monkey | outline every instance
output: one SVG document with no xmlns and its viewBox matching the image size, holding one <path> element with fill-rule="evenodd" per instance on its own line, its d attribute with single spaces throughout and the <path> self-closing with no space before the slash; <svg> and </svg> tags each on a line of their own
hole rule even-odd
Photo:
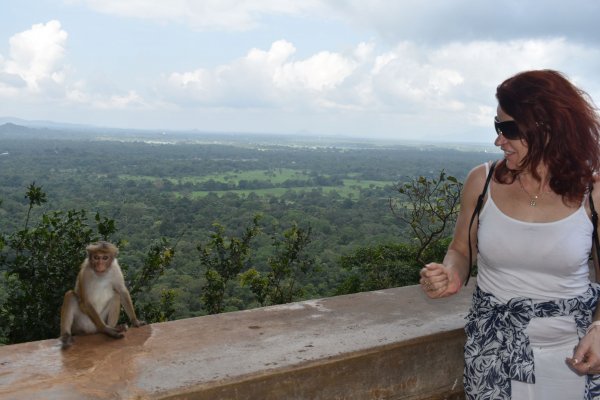
<svg viewBox="0 0 600 400">
<path fill-rule="evenodd" d="M 127 330 L 127 324 L 117 325 L 122 304 L 131 323 L 134 327 L 144 326 L 145 322 L 137 319 L 136 313 L 120 267 L 117 260 L 118 248 L 111 243 L 104 241 L 88 244 L 86 248 L 87 256 L 81 265 L 76 281 L 74 290 L 70 290 L 65 293 L 61 310 L 61 327 L 60 338 L 63 350 L 73 344 L 73 335 L 82 334 L 103 333 L 114 338 L 124 338 L 123 332 Z"/>
</svg>

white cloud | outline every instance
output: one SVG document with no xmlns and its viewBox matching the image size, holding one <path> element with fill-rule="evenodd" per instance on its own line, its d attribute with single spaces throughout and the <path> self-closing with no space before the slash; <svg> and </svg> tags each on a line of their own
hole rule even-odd
<svg viewBox="0 0 600 400">
<path fill-rule="evenodd" d="M 0 79 L 0 84 L 17 89 L 22 86 L 23 81 L 26 85 L 27 89 L 32 92 L 39 92 L 45 87 L 50 87 L 63 84 L 65 77 L 64 68 L 62 61 L 64 57 L 67 38 L 67 32 L 62 29 L 59 21 L 53 20 L 43 24 L 35 24 L 30 29 L 17 34 L 10 38 L 9 43 L 10 47 L 9 56 L 5 61 L 0 60 L 0 71 L 6 79 Z"/>
<path fill-rule="evenodd" d="M 91 109 L 102 110 L 145 110 L 153 109 L 158 103 L 148 101 L 134 89 L 129 90 L 123 94 L 102 94 L 95 92 L 90 89 L 84 80 L 71 83 L 65 90 L 65 101 L 67 105 L 80 108 L 82 107 Z"/>
<path fill-rule="evenodd" d="M 600 55 L 588 48 L 570 43 L 563 39 L 517 40 L 506 42 L 484 41 L 454 42 L 436 47 L 424 47 L 411 42 L 402 42 L 390 50 L 377 53 L 375 43 L 360 43 L 346 54 L 327 51 L 321 51 L 301 59 L 295 59 L 296 49 L 292 43 L 282 40 L 274 42 L 268 50 L 251 49 L 246 56 L 215 68 L 172 73 L 163 87 L 171 102 L 192 107 L 201 106 L 221 108 L 274 108 L 297 111 L 311 109 L 314 113 L 330 110 L 405 115 L 416 114 L 447 116 L 462 114 L 462 118 L 477 124 L 489 123 L 489 115 L 494 106 L 495 86 L 514 73 L 527 69 L 545 68 L 564 69 L 576 58 L 584 64 L 598 65 Z"/>
<path fill-rule="evenodd" d="M 312 120 L 314 124 L 306 129 L 319 130 L 319 121 L 325 129 L 351 130 L 360 125 L 370 127 L 373 120 L 383 129 L 407 121 L 417 121 L 429 130 L 487 126 L 495 107 L 494 93 L 497 84 L 512 74 L 525 69 L 550 68 L 564 71 L 594 97 L 600 99 L 600 80 L 595 79 L 600 66 L 600 51 L 592 34 L 586 43 L 560 32 L 579 32 L 582 36 L 585 30 L 564 23 L 554 32 L 514 29 L 513 22 L 524 23 L 520 13 L 530 10 L 529 2 L 507 1 L 508 7 L 487 4 L 488 0 L 458 0 L 450 5 L 429 0 L 383 1 L 335 0 L 236 0 L 193 1 L 189 0 L 68 0 L 73 3 L 83 3 L 98 12 L 132 18 L 142 18 L 208 30 L 250 30 L 278 15 L 296 16 L 289 31 L 276 19 L 272 28 L 261 26 L 254 42 L 253 32 L 245 32 L 242 40 L 234 34 L 198 33 L 176 27 L 174 36 L 167 25 L 160 28 L 161 40 L 156 40 L 146 24 L 133 24 L 136 29 L 129 30 L 131 20 L 115 22 L 114 37 L 128 39 L 93 57 L 101 62 L 90 72 L 83 63 L 70 67 L 73 60 L 84 59 L 87 54 L 69 55 L 67 41 L 77 39 L 78 50 L 88 43 L 76 24 L 69 25 L 69 35 L 57 20 L 35 25 L 9 39 L 8 54 L 0 55 L 0 100 L 7 99 L 2 106 L 15 104 L 15 98 L 27 105 L 42 103 L 49 106 L 107 116 L 146 115 L 153 121 L 173 111 L 188 115 L 221 115 L 228 128 L 236 124 L 248 131 L 259 125 L 277 131 L 283 123 L 301 129 Z M 310 26 L 337 34 L 338 22 L 322 27 L 322 19 L 341 17 L 366 30 L 355 29 L 356 36 L 321 41 L 310 32 L 300 39 L 291 40 L 307 17 Z M 212 51 L 202 51 L 206 38 L 213 40 L 215 50 L 228 46 L 215 64 Z M 246 43 L 265 43 L 270 37 L 273 44 L 255 48 Z M 188 126 L 203 128 L 189 118 Z M 483 8 L 490 16 L 478 18 Z M 122 113 L 110 114 L 110 110 L 126 110 Z M 191 53 L 176 53 L 182 48 Z M 586 0 L 575 0 L 581 6 Z M 503 32 L 494 24 L 502 24 Z M 557 0 L 548 0 L 557 7 Z M 132 79 L 120 77 L 121 72 Z M 171 46 L 166 52 L 161 46 Z M 587 11 L 596 7 L 588 4 Z"/>
<path fill-rule="evenodd" d="M 273 77 L 273 81 L 276 87 L 282 90 L 307 90 L 319 92 L 333 89 L 340 84 L 352 73 L 356 66 L 356 63 L 340 54 L 328 52 L 320 52 L 303 61 L 293 62 L 283 64 L 277 68 Z"/>
<path fill-rule="evenodd" d="M 92 103 L 94 108 L 117 110 L 122 110 L 136 108 L 144 108 L 148 107 L 148 106 L 139 94 L 132 90 L 130 90 L 127 94 L 123 95 L 113 95 L 108 98 L 95 100 Z"/>
<path fill-rule="evenodd" d="M 338 53 L 320 52 L 305 59 L 296 61 L 292 59 L 296 49 L 292 44 L 284 40 L 273 42 L 269 50 L 251 49 L 246 56 L 210 70 L 206 69 L 198 69 L 193 71 L 172 73 L 166 80 L 167 92 L 175 99 L 186 99 L 210 106 L 239 107 L 253 107 L 272 106 L 289 104 L 292 97 L 297 100 L 300 92 L 305 102 L 314 102 L 314 97 L 335 89 L 355 70 L 357 62 L 352 58 Z"/>
<path fill-rule="evenodd" d="M 7 58 L 0 57 L 0 97 L 30 103 L 58 102 L 64 105 L 80 105 L 100 109 L 120 109 L 147 108 L 151 106 L 133 89 L 126 90 L 125 94 L 101 94 L 92 92 L 84 79 L 75 82 L 68 76 L 71 70 L 65 62 L 68 33 L 63 30 L 59 21 L 53 20 L 46 23 L 34 24 L 30 29 L 13 35 L 9 40 L 9 53 Z"/>
</svg>

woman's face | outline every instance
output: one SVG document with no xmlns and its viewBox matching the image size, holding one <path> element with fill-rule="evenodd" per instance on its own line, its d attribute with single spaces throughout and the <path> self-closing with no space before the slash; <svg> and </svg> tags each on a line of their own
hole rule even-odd
<svg viewBox="0 0 600 400">
<path fill-rule="evenodd" d="M 505 138 L 503 134 L 499 134 L 494 143 L 497 146 L 503 151 L 507 167 L 512 170 L 516 170 L 520 169 L 521 163 L 527 154 L 528 152 L 528 147 L 525 141 L 521 139 L 510 140 Z M 497 117 L 500 122 L 514 120 L 511 116 L 504 112 L 499 105 L 497 108 Z"/>
</svg>

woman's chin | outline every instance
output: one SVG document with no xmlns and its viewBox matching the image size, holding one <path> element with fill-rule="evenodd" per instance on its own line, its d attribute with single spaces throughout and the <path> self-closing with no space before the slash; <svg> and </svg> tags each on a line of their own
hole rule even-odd
<svg viewBox="0 0 600 400">
<path fill-rule="evenodd" d="M 506 167 L 511 170 L 515 170 L 519 169 L 519 164 L 515 162 L 514 158 L 510 156 L 505 156 L 504 158 Z"/>
</svg>

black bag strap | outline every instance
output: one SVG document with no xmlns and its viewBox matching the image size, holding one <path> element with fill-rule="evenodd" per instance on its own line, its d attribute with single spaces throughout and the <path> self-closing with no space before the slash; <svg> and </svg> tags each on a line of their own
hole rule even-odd
<svg viewBox="0 0 600 400">
<path fill-rule="evenodd" d="M 600 262 L 600 246 L 598 236 L 598 228 L 597 230 L 598 222 L 598 214 L 595 208 L 592 196 L 593 186 L 594 185 L 590 185 L 589 194 L 589 200 L 590 208 L 592 216 L 593 230 L 593 244 L 596 250 L 596 259 L 599 264 Z M 600 278 L 600 277 L 596 277 L 597 282 Z"/>
<path fill-rule="evenodd" d="M 467 277 L 465 282 L 465 286 L 467 285 L 471 275 L 473 263 L 472 260 L 472 253 L 471 232 L 472 226 L 476 217 L 478 218 L 481 209 L 483 205 L 483 201 L 493 174 L 495 168 L 497 163 L 497 160 L 491 164 L 485 183 L 484 187 L 481 193 L 478 198 L 476 206 L 471 217 L 468 231 L 469 257 L 469 269 Z"/>
</svg>

